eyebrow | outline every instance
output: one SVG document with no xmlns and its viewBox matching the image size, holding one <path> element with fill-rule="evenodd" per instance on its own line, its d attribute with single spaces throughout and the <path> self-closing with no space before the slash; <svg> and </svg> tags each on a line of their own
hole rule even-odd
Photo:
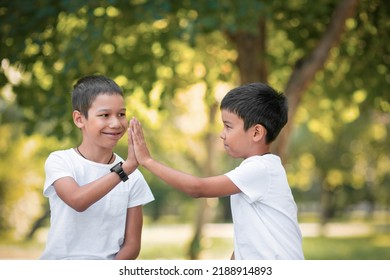
<svg viewBox="0 0 390 280">
<path fill-rule="evenodd" d="M 102 112 L 109 112 L 113 110 L 110 109 L 102 108 L 100 109 L 99 109 L 95 112 L 99 112 L 97 113 Z M 122 108 L 118 111 L 126 111 L 126 110 L 125 106 L 124 108 Z"/>
<path fill-rule="evenodd" d="M 105 114 L 127 114 L 126 109 L 122 109 L 118 111 L 113 111 L 109 109 L 100 109 L 95 112 L 96 115 Z"/>
</svg>

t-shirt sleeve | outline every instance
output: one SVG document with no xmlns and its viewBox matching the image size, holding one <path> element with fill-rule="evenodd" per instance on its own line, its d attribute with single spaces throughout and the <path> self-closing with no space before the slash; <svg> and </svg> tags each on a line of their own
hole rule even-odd
<svg viewBox="0 0 390 280">
<path fill-rule="evenodd" d="M 53 183 L 57 180 L 64 177 L 72 177 L 73 175 L 71 171 L 71 169 L 67 168 L 68 164 L 65 158 L 60 156 L 58 153 L 51 153 L 47 159 L 45 163 L 45 175 L 46 175 L 43 192 L 44 196 L 48 197 L 54 192 L 55 192 L 54 188 Z"/>
<path fill-rule="evenodd" d="M 249 203 L 262 200 L 266 196 L 268 192 L 269 186 L 269 175 L 267 171 L 267 167 L 261 159 L 257 158 L 250 158 L 243 161 L 238 167 L 231 171 L 225 174 L 241 191 L 245 196 Z"/>
<path fill-rule="evenodd" d="M 131 188 L 128 204 L 128 208 L 146 204 L 154 200 L 154 197 L 150 189 L 150 188 L 142 174 L 137 168 L 131 175 L 131 180 L 127 181 L 133 185 Z"/>
</svg>

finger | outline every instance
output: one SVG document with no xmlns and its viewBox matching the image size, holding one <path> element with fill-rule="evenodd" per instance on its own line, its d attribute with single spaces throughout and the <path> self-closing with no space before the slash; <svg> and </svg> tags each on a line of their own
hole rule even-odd
<svg viewBox="0 0 390 280">
<path fill-rule="evenodd" d="M 131 127 L 133 132 L 137 131 L 139 122 L 134 116 L 131 121 Z"/>
<path fill-rule="evenodd" d="M 133 140 L 131 128 L 129 126 L 128 131 L 128 140 L 129 146 L 130 144 L 133 145 Z"/>
<path fill-rule="evenodd" d="M 144 138 L 142 126 L 140 122 L 136 119 L 135 121 L 135 125 L 137 133 L 137 135 L 140 139 L 141 141 Z"/>
<path fill-rule="evenodd" d="M 138 120 L 135 118 L 133 118 L 131 124 L 132 124 L 132 128 L 133 136 L 138 136 L 139 132 L 139 124 L 140 124 Z"/>
<path fill-rule="evenodd" d="M 138 121 L 137 120 L 134 116 L 130 121 L 129 132 L 129 134 L 131 138 L 132 144 L 135 145 L 138 143 L 137 133 L 137 129 L 136 125 Z"/>
</svg>

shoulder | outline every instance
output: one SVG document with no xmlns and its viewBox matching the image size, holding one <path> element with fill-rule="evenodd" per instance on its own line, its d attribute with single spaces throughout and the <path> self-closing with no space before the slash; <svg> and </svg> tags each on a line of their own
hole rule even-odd
<svg viewBox="0 0 390 280">
<path fill-rule="evenodd" d="M 272 154 L 265 154 L 267 155 L 259 156 L 253 156 L 246 159 L 241 163 L 239 167 L 243 168 L 247 168 L 250 169 L 251 167 L 258 168 L 264 168 L 268 169 L 268 168 L 276 166 L 280 166 L 282 165 L 280 157 L 276 155 Z"/>
<path fill-rule="evenodd" d="M 64 150 L 59 150 L 51 152 L 46 160 L 46 164 L 49 163 L 63 160 L 66 161 L 71 159 L 75 156 L 75 152 L 74 149 L 68 149 Z"/>
<path fill-rule="evenodd" d="M 263 156 L 253 156 L 246 159 L 236 168 L 229 172 L 225 174 L 230 179 L 234 182 L 237 187 L 253 201 L 258 200 L 266 195 L 270 186 L 272 174 L 273 166 L 270 162 L 277 161 L 279 157 L 272 155 L 265 155 Z"/>
<path fill-rule="evenodd" d="M 253 156 L 243 160 L 239 166 L 235 169 L 244 170 L 249 170 L 247 171 L 253 170 L 257 170 L 260 168 L 264 168 L 266 165 L 266 161 L 264 158 L 264 156 Z"/>
<path fill-rule="evenodd" d="M 224 175 L 226 175 L 230 178 L 242 178 L 240 179 L 246 181 L 250 178 L 252 179 L 262 175 L 265 171 L 267 169 L 265 161 L 259 156 L 253 156 L 248 158 L 241 162 L 241 164 L 234 169 L 229 172 Z"/>
<path fill-rule="evenodd" d="M 50 153 L 48 158 L 59 157 L 69 157 L 76 152 L 74 150 L 73 148 L 68 148 L 70 149 L 61 150 L 57 150 Z"/>
</svg>

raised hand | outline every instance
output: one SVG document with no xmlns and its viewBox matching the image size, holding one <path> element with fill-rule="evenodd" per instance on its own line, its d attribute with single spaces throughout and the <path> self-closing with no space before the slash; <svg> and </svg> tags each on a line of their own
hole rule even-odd
<svg viewBox="0 0 390 280">
<path fill-rule="evenodd" d="M 132 136 L 130 122 L 129 120 L 129 124 L 127 132 L 128 138 L 128 153 L 127 158 L 123 164 L 122 166 L 126 173 L 129 174 L 133 172 L 136 167 L 137 169 L 138 164 L 139 164 L 136 158 L 134 150 L 134 146 Z"/>
<path fill-rule="evenodd" d="M 137 160 L 139 164 L 144 165 L 150 158 L 151 160 L 151 156 L 147 147 L 143 133 L 142 127 L 140 122 L 139 122 L 134 116 L 130 122 L 130 128 L 132 136 L 133 146 L 135 154 L 136 160 Z"/>
</svg>

